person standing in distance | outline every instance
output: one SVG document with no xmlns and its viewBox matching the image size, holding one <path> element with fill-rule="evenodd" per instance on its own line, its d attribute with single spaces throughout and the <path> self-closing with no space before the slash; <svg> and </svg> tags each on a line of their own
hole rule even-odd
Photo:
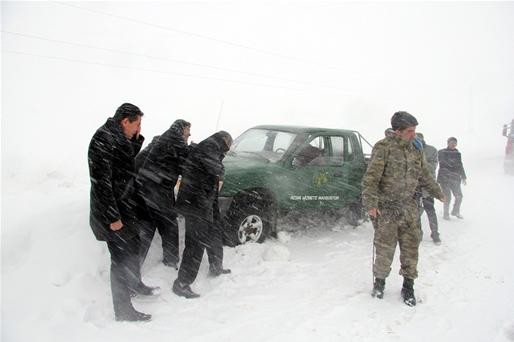
<svg viewBox="0 0 514 342">
<path fill-rule="evenodd" d="M 441 186 L 447 199 L 444 205 L 443 219 L 450 220 L 450 216 L 449 209 L 452 193 L 455 198 L 455 200 L 451 215 L 463 220 L 463 217 L 460 212 L 463 196 L 461 188 L 461 183 L 465 185 L 467 184 L 467 177 L 463 166 L 461 154 L 457 149 L 457 140 L 454 136 L 447 139 L 447 148 L 439 150 L 438 154 L 439 164 L 439 170 L 437 180 Z"/>
<path fill-rule="evenodd" d="M 417 122 L 416 118 L 407 112 L 400 111 L 395 113 L 391 119 L 391 125 L 396 134 L 392 137 L 388 137 L 377 142 L 373 148 L 371 159 L 363 180 L 363 190 L 362 195 L 363 203 L 372 219 L 376 220 L 376 226 L 374 234 L 374 244 L 376 255 L 373 266 L 374 282 L 372 296 L 383 299 L 385 284 L 385 280 L 391 271 L 391 267 L 397 243 L 400 248 L 400 260 L 401 266 L 400 273 L 404 278 L 401 294 L 405 304 L 412 306 L 417 305 L 413 285 L 418 275 L 417 270 L 419 244 L 422 237 L 418 205 L 415 198 L 418 185 L 424 187 L 434 197 L 443 200 L 444 196 L 438 185 L 431 176 L 422 153 L 413 144 Z"/>
</svg>

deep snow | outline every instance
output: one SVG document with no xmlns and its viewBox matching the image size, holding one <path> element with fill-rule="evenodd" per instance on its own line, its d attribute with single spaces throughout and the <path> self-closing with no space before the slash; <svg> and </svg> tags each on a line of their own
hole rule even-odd
<svg viewBox="0 0 514 342">
<path fill-rule="evenodd" d="M 415 287 L 420 304 L 412 309 L 400 301 L 401 278 L 398 274 L 399 262 L 395 261 L 391 275 L 387 280 L 385 298 L 381 300 L 371 298 L 372 228 L 368 222 L 354 229 L 343 225 L 343 220 L 310 218 L 301 228 L 281 221 L 282 232 L 277 239 L 225 249 L 225 263 L 234 273 L 215 279 L 208 278 L 205 259 L 193 288 L 203 295 L 194 301 L 176 297 L 169 289 L 178 272 L 160 264 L 159 238 L 155 239 L 143 271 L 146 283 L 161 286 L 162 294 L 156 298 L 136 298 L 135 307 L 154 315 L 150 323 L 118 323 L 113 320 L 109 283 L 109 256 L 104 243 L 95 241 L 88 225 L 88 184 L 85 180 L 71 181 L 65 175 L 54 173 L 33 184 L 17 184 L 15 178 L 4 181 L 2 240 L 2 305 L 3 341 L 263 341 L 456 341 L 514 341 L 514 275 L 512 271 L 514 235 L 512 219 L 514 177 L 503 175 L 501 152 L 492 157 L 465 157 L 469 183 L 464 189 L 463 220 L 440 221 L 442 246 L 433 245 L 426 232 L 428 223 L 423 216 L 425 235 L 420 248 L 419 278 Z"/>
<path fill-rule="evenodd" d="M 1 2 L 1 137 L 2 341 L 313 341 L 514 341 L 514 237 L 513 228 L 514 178 L 503 174 L 501 125 L 512 120 L 514 87 L 513 2 L 322 2 L 213 1 L 129 2 L 27 2 L 5 1 Z M 349 128 L 360 131 L 371 143 L 379 139 L 395 110 L 407 110 L 416 116 L 428 143 L 441 149 L 448 136 L 458 136 L 470 185 L 464 187 L 463 221 L 440 222 L 442 246 L 434 246 L 426 233 L 420 249 L 419 277 L 415 287 L 420 303 L 415 309 L 404 306 L 399 297 L 401 283 L 396 260 L 382 301 L 371 298 L 372 227 L 367 223 L 353 230 L 337 220 L 301 217 L 307 228 L 283 222 L 284 231 L 277 240 L 225 249 L 225 263 L 234 273 L 217 279 L 208 279 L 205 262 L 193 287 L 203 296 L 195 301 L 174 296 L 169 288 L 177 273 L 159 264 L 159 241 L 156 237 L 143 271 L 146 283 L 163 287 L 160 298 L 135 300 L 135 306 L 153 315 L 153 321 L 146 324 L 115 323 L 113 317 L 109 285 L 109 254 L 104 243 L 95 241 L 88 225 L 89 189 L 86 155 L 90 136 L 123 101 L 137 104 L 145 113 L 142 131 L 148 142 L 180 117 L 192 122 L 192 140 L 197 142 L 222 128 L 235 136 L 260 123 Z"/>
</svg>

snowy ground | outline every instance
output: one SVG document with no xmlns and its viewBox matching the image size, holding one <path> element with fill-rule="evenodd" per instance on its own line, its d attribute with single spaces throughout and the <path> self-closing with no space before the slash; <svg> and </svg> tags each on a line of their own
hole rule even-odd
<svg viewBox="0 0 514 342">
<path fill-rule="evenodd" d="M 281 233 L 277 240 L 225 249 L 225 263 L 234 273 L 215 279 L 208 278 L 205 259 L 193 288 L 203 296 L 199 299 L 187 300 L 176 296 L 169 290 L 177 272 L 164 267 L 159 261 L 160 248 L 156 239 L 143 270 L 146 283 L 163 287 L 162 296 L 151 299 L 135 299 L 135 307 L 154 316 L 149 323 L 118 323 L 114 321 L 109 286 L 109 255 L 104 243 L 95 241 L 88 225 L 89 185 L 86 179 L 76 181 L 58 173 L 50 173 L 43 179 L 27 182 L 12 178 L 3 178 L 2 250 L 2 341 L 321 341 L 514 341 L 514 226 L 512 222 L 514 178 L 503 175 L 501 156 L 482 158 L 467 155 L 465 160 L 470 184 L 464 188 L 463 220 L 440 221 L 442 246 L 434 246 L 426 232 L 420 248 L 419 278 L 415 287 L 420 304 L 412 309 L 401 302 L 399 292 L 402 280 L 398 273 L 398 260 L 394 264 L 392 274 L 387 280 L 385 298 L 381 300 L 371 298 L 372 227 L 367 223 L 355 229 L 342 226 L 336 222 L 320 223 L 310 228 Z M 422 223 L 427 229 L 425 216 Z"/>
</svg>

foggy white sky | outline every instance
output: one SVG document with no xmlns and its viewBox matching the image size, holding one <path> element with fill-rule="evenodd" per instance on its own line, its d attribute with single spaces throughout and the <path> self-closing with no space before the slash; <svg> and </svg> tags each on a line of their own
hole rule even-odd
<svg viewBox="0 0 514 342">
<path fill-rule="evenodd" d="M 80 178 L 87 174 L 86 160 L 87 146 L 94 131 L 124 102 L 132 102 L 144 110 L 143 133 L 149 141 L 153 135 L 161 134 L 177 117 L 192 121 L 192 139 L 197 142 L 221 128 L 236 136 L 249 127 L 259 124 L 288 124 L 357 129 L 372 142 L 378 140 L 396 110 L 407 110 L 416 116 L 429 143 L 441 149 L 450 134 L 459 137 L 461 151 L 502 151 L 501 125 L 514 118 L 514 3 L 419 3 L 263 2 L 176 2 L 168 3 L 126 2 L 43 2 L 2 2 L 2 160 L 4 177 L 29 172 L 50 172 L 54 170 Z M 222 101 L 223 107 L 216 127 Z"/>
</svg>

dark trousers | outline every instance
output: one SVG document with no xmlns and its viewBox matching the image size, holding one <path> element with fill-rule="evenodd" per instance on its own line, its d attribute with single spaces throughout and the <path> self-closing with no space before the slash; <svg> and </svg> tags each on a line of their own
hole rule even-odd
<svg viewBox="0 0 514 342">
<path fill-rule="evenodd" d="M 461 180 L 459 179 L 457 180 L 449 180 L 446 182 L 440 184 L 443 192 L 447 199 L 447 200 L 444 204 L 444 215 L 447 216 L 449 215 L 449 209 L 451 198 L 453 193 L 455 200 L 453 208 L 451 214 L 460 214 L 460 208 L 462 201 L 463 196 L 461 189 Z"/>
<path fill-rule="evenodd" d="M 115 240 L 106 241 L 111 257 L 111 268 L 110 273 L 111 287 L 114 310 L 115 314 L 120 314 L 127 311 L 133 310 L 130 298 L 130 293 L 135 292 L 138 287 L 142 285 L 138 252 L 139 252 L 140 240 L 137 235 L 132 238 L 126 240 L 119 238 Z"/>
<path fill-rule="evenodd" d="M 434 205 L 434 198 L 432 197 L 423 197 L 422 199 L 422 203 L 421 214 L 422 214 L 424 210 L 427 214 L 428 219 L 430 228 L 431 230 L 431 236 L 432 238 L 437 237 L 439 236 L 438 229 L 438 222 L 436 213 Z"/>
<path fill-rule="evenodd" d="M 173 188 L 159 187 L 153 183 L 149 183 L 142 193 L 141 196 L 144 200 L 146 206 L 148 217 L 152 224 L 145 224 L 140 231 L 141 243 L 140 255 L 142 264 L 146 257 L 155 233 L 156 228 L 161 236 L 163 253 L 163 262 L 168 263 L 173 263 L 178 264 L 179 258 L 179 233 L 178 229 L 177 216 L 174 210 L 174 195 Z"/>
<path fill-rule="evenodd" d="M 203 257 L 204 249 L 207 249 L 208 260 L 211 268 L 222 268 L 223 260 L 222 230 L 218 224 L 214 224 L 197 216 L 187 215 L 185 219 L 186 232 L 185 237 L 185 248 L 183 252 L 182 261 L 178 274 L 177 281 L 184 285 L 189 285 L 193 283 L 197 276 L 200 265 Z"/>
<path fill-rule="evenodd" d="M 140 230 L 141 244 L 139 255 L 140 255 L 141 264 L 144 262 L 152 242 L 156 229 L 157 229 L 161 237 L 163 254 L 163 262 L 168 263 L 173 263 L 178 264 L 179 260 L 179 234 L 176 214 L 171 210 L 163 210 L 148 208 L 151 222 L 146 222 Z"/>
</svg>

